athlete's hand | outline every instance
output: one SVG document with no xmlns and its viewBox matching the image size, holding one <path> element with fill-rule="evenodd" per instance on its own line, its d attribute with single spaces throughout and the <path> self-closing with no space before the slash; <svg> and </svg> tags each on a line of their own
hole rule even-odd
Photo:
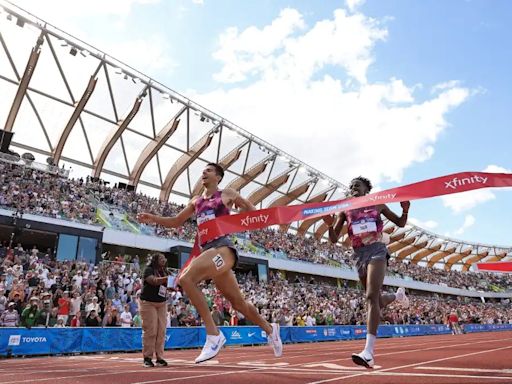
<svg viewBox="0 0 512 384">
<path fill-rule="evenodd" d="M 410 207 L 410 201 L 402 201 L 400 204 L 404 212 L 408 212 Z"/>
<path fill-rule="evenodd" d="M 137 216 L 137 220 L 141 223 L 149 223 L 154 222 L 154 215 L 147 213 L 139 213 Z"/>
<path fill-rule="evenodd" d="M 335 216 L 333 215 L 326 215 L 328 216 L 323 216 L 322 218 L 324 222 L 327 226 L 332 227 L 334 224 L 335 220 Z"/>
</svg>

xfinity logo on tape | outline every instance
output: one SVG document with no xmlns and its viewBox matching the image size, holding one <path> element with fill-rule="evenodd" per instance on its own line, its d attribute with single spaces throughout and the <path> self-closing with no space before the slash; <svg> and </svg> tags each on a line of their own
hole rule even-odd
<svg viewBox="0 0 512 384">
<path fill-rule="evenodd" d="M 396 197 L 396 193 L 392 194 L 391 194 L 387 193 L 389 194 L 383 195 L 370 196 L 367 198 L 371 201 L 375 201 L 387 199 L 392 199 Z"/>
<path fill-rule="evenodd" d="M 241 220 L 241 225 L 244 226 L 248 226 L 251 224 L 257 224 L 262 223 L 266 224 L 269 218 L 269 215 L 259 214 L 261 215 L 253 217 L 247 216 Z"/>
<path fill-rule="evenodd" d="M 488 179 L 487 177 L 473 176 L 469 178 L 458 179 L 457 177 L 456 177 L 451 180 L 447 182 L 445 182 L 445 188 L 449 189 L 448 188 L 456 190 L 459 187 L 468 184 L 472 184 L 479 183 L 486 184 L 486 183 Z"/>
<path fill-rule="evenodd" d="M 343 209 L 350 206 L 352 204 L 348 203 L 344 203 L 342 204 L 341 204 L 330 206 L 313 208 L 305 209 L 302 212 L 303 216 L 307 216 L 311 215 L 322 214 L 326 213 Z"/>
</svg>

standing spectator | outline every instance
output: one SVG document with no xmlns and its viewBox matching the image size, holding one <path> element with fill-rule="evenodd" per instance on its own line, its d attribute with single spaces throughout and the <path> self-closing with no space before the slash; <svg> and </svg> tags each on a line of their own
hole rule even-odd
<svg viewBox="0 0 512 384">
<path fill-rule="evenodd" d="M 81 326 L 80 313 L 81 312 L 78 312 L 72 316 L 70 324 L 71 327 L 79 327 Z"/>
<path fill-rule="evenodd" d="M 141 327 L 142 325 L 142 320 L 138 311 L 137 311 L 133 318 L 133 327 Z"/>
<path fill-rule="evenodd" d="M 32 297 L 30 300 L 30 304 L 26 306 L 22 313 L 21 318 L 21 325 L 26 327 L 30 329 L 35 325 L 38 320 L 40 316 L 39 306 L 39 299 L 36 297 Z"/>
<path fill-rule="evenodd" d="M 69 292 L 65 291 L 62 297 L 58 299 L 58 319 L 62 319 L 65 325 L 67 323 L 70 311 L 70 303 Z"/>
<path fill-rule="evenodd" d="M 4 327 L 16 327 L 19 325 L 19 321 L 20 317 L 18 313 L 15 309 L 15 303 L 11 301 L 8 305 L 7 310 L 3 312 L 3 313 L 0 317 L 0 325 Z"/>
<path fill-rule="evenodd" d="M 121 327 L 131 327 L 133 318 L 132 319 L 132 315 L 129 310 L 129 305 L 125 305 L 124 308 L 124 312 L 120 314 Z"/>
<path fill-rule="evenodd" d="M 58 318 L 58 309 L 57 307 L 53 307 L 50 312 L 50 316 L 48 318 L 47 323 L 47 327 L 53 327 L 57 324 Z"/>
<path fill-rule="evenodd" d="M 215 325 L 220 326 L 224 325 L 224 318 L 223 314 L 219 311 L 217 304 L 213 304 L 212 309 L 212 315 Z"/>
<path fill-rule="evenodd" d="M 86 318 L 85 323 L 86 326 L 89 327 L 96 327 L 100 326 L 101 322 L 101 319 L 95 310 L 91 310 Z"/>
<path fill-rule="evenodd" d="M 0 317 L 6 308 L 8 300 L 6 296 L 5 295 L 5 289 L 2 287 L 0 287 Z"/>
<path fill-rule="evenodd" d="M 100 307 L 98 303 L 98 297 L 94 296 L 96 297 L 93 297 L 92 302 L 86 305 L 86 312 L 87 314 L 91 312 L 93 310 L 98 314 L 100 311 Z"/>
<path fill-rule="evenodd" d="M 73 291 L 73 298 L 71 298 L 70 303 L 70 316 L 72 317 L 80 313 L 80 310 L 82 302 L 82 298 L 79 293 L 75 291 L 74 293 Z"/>
</svg>

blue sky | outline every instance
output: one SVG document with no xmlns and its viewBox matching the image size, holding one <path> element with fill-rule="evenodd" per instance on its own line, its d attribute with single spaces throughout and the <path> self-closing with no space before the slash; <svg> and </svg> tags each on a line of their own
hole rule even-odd
<svg viewBox="0 0 512 384">
<path fill-rule="evenodd" d="M 412 0 L 324 1 L 132 0 L 104 2 L 97 0 L 75 4 L 59 1 L 20 0 L 15 3 L 142 71 L 298 157 L 344 183 L 360 173 L 370 176 L 381 189 L 460 171 L 481 171 L 491 166 L 512 170 L 510 113 L 512 81 L 510 74 L 512 55 L 510 48 L 512 3 L 508 1 L 434 1 Z M 413 203 L 410 216 L 434 232 L 474 242 L 512 245 L 511 190 L 468 194 L 450 200 L 434 199 Z M 277 109 L 273 94 L 280 101 Z M 333 33 L 336 28 L 347 33 Z M 275 129 L 289 123 L 286 129 Z"/>
</svg>

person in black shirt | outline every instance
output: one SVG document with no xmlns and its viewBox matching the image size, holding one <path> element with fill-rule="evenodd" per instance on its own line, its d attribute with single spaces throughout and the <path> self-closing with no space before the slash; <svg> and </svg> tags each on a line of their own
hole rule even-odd
<svg viewBox="0 0 512 384">
<path fill-rule="evenodd" d="M 167 315 L 166 310 L 167 286 L 167 276 L 165 268 L 166 262 L 166 257 L 162 254 L 158 253 L 153 255 L 150 261 L 146 267 L 143 274 L 143 285 L 140 297 L 139 307 L 140 315 L 142 320 L 143 340 L 143 349 L 144 367 L 154 367 L 152 360 L 153 355 L 156 354 L 156 366 L 167 366 L 167 362 L 163 358 L 165 339 Z"/>
<path fill-rule="evenodd" d="M 91 310 L 85 321 L 85 325 L 88 327 L 96 327 L 100 326 L 101 320 L 95 310 Z"/>
</svg>

